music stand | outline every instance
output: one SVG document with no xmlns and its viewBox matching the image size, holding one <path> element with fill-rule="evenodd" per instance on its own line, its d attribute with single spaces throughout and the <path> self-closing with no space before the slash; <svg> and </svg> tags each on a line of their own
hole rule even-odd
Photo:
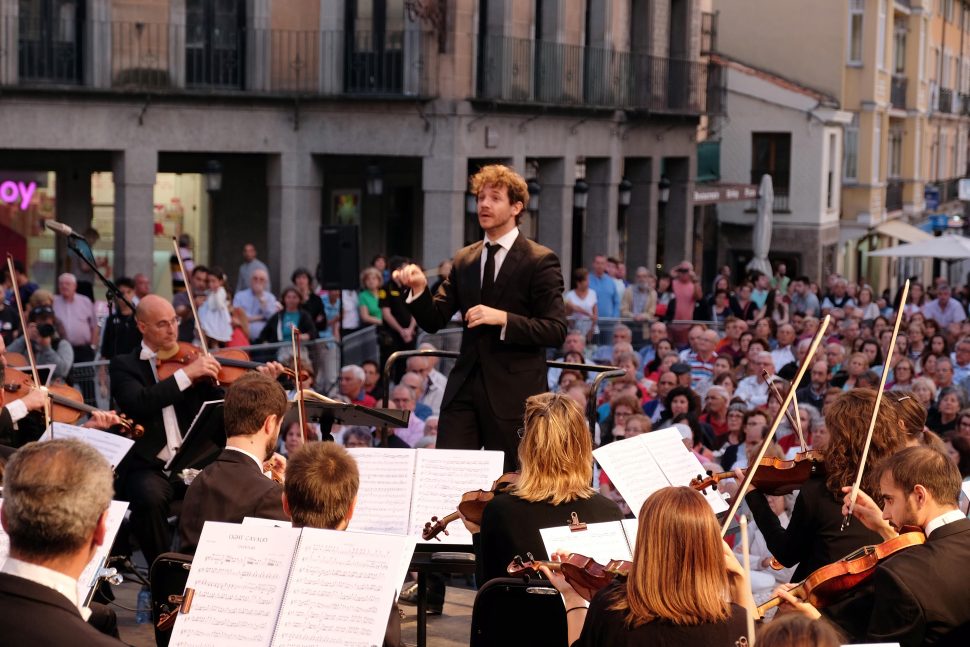
<svg viewBox="0 0 970 647">
<path fill-rule="evenodd" d="M 305 406 L 307 421 L 319 424 L 321 429 L 321 433 L 330 433 L 331 428 L 334 423 L 351 426 L 358 426 L 376 427 L 384 425 L 394 428 L 407 428 L 411 411 L 393 409 L 373 408 L 360 405 L 335 401 L 323 401 L 309 396 L 305 400 Z M 285 415 L 283 421 L 283 429 L 287 428 L 290 424 L 300 421 L 296 403 L 291 401 L 289 410 Z"/>
</svg>

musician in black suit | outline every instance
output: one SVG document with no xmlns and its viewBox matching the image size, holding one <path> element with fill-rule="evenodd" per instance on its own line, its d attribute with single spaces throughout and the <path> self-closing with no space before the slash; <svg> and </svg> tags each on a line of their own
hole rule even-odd
<svg viewBox="0 0 970 647">
<path fill-rule="evenodd" d="M 928 446 L 904 448 L 876 467 L 884 503 L 882 512 L 868 495 L 860 493 L 853 512 L 854 516 L 885 539 L 893 538 L 904 525 L 922 528 L 926 535 L 926 543 L 906 548 L 879 563 L 874 573 L 868 626 L 860 640 L 864 642 L 898 643 L 904 647 L 927 646 L 953 646 L 970 644 L 970 521 L 958 507 L 961 479 L 958 469 L 947 456 Z M 809 605 L 800 603 L 785 592 L 783 596 L 809 616 L 818 617 L 818 612 Z M 847 513 L 851 488 L 847 487 L 844 509 Z"/>
<path fill-rule="evenodd" d="M 10 458 L 4 476 L 2 526 L 9 536 L 9 556 L 0 570 L 0 647 L 28 645 L 81 645 L 106 646 L 123 645 L 120 641 L 100 633 L 85 621 L 90 612 L 78 598 L 77 581 L 96 549 L 104 543 L 108 510 L 112 494 L 112 473 L 109 464 L 92 448 L 76 440 L 57 440 L 25 446 Z"/>
<path fill-rule="evenodd" d="M 250 373 L 237 380 L 227 391 L 224 404 L 224 422 L 227 439 L 225 448 L 216 460 L 195 477 L 185 495 L 179 524 L 180 552 L 194 554 L 205 522 L 210 521 L 241 523 L 246 516 L 282 520 L 290 519 L 283 510 L 281 496 L 283 491 L 281 485 L 263 473 L 264 463 L 272 459 L 285 467 L 285 459 L 274 454 L 282 421 L 287 409 L 286 395 L 278 382 L 258 373 Z"/>
<path fill-rule="evenodd" d="M 433 296 L 427 289 L 427 280 L 419 266 L 410 265 L 395 273 L 400 283 L 409 288 L 408 306 L 421 328 L 432 333 L 446 326 L 455 312 L 461 311 L 464 329 L 459 358 L 450 374 L 442 400 L 437 447 L 504 450 L 507 469 L 514 469 L 525 400 L 530 396 L 547 391 L 545 349 L 562 345 L 567 329 L 563 297 L 563 280 L 559 261 L 554 252 L 526 238 L 517 228 L 518 219 L 530 197 L 524 178 L 503 165 L 485 166 L 471 180 L 471 189 L 478 197 L 478 218 L 486 238 L 456 252 L 450 274 Z"/>
</svg>

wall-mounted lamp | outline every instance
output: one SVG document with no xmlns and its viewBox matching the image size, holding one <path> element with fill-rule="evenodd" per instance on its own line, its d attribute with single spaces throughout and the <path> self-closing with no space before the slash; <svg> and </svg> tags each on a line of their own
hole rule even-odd
<svg viewBox="0 0 970 647">
<path fill-rule="evenodd" d="M 370 164 L 365 168 L 366 186 L 367 194 L 373 196 L 381 196 L 383 193 L 383 177 L 382 172 L 379 166 L 375 164 Z"/>
<path fill-rule="evenodd" d="M 221 163 L 217 160 L 211 159 L 206 164 L 205 179 L 207 192 L 214 193 L 221 191 L 223 176 L 223 171 Z"/>
<path fill-rule="evenodd" d="M 573 193 L 574 201 L 574 208 L 579 209 L 586 209 L 588 200 L 589 184 L 583 179 L 578 179 L 575 184 Z"/>
</svg>

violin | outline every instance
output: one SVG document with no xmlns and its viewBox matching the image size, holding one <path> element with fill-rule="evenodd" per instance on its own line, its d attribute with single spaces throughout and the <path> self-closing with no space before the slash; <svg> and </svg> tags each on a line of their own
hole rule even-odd
<svg viewBox="0 0 970 647">
<path fill-rule="evenodd" d="M 428 541 L 443 532 L 448 536 L 447 525 L 463 516 L 470 522 L 480 525 L 485 506 L 493 499 L 496 494 L 505 492 L 511 486 L 518 482 L 519 472 L 510 472 L 502 475 L 494 482 L 489 490 L 475 490 L 464 493 L 457 507 L 457 511 L 449 514 L 440 519 L 436 516 L 432 516 L 430 521 L 426 523 L 422 532 L 422 539 Z"/>
<path fill-rule="evenodd" d="M 823 452 L 815 450 L 796 453 L 794 460 L 787 460 L 771 457 L 765 457 L 760 462 L 757 471 L 751 484 L 757 489 L 768 495 L 786 495 L 800 488 L 817 471 L 824 458 Z M 721 480 L 735 478 L 735 472 L 722 472 L 718 473 L 710 473 L 706 478 L 699 476 L 689 482 L 690 487 L 700 491 L 710 487 L 715 488 Z M 747 469 L 741 471 L 747 474 Z"/>
<path fill-rule="evenodd" d="M 577 593 L 588 602 L 597 592 L 612 583 L 617 577 L 625 579 L 632 569 L 632 562 L 624 560 L 612 560 L 604 566 L 590 558 L 576 553 L 571 553 L 562 561 L 535 560 L 530 552 L 526 554 L 528 559 L 524 560 L 520 556 L 516 556 L 506 569 L 509 576 L 530 575 L 539 575 L 542 566 L 561 573 Z"/>
<path fill-rule="evenodd" d="M 822 608 L 835 602 L 843 595 L 872 577 L 879 563 L 889 557 L 905 549 L 925 543 L 926 537 L 920 528 L 905 525 L 899 535 L 880 544 L 863 546 L 840 560 L 816 570 L 789 592 L 793 595 L 809 603 L 818 608 Z M 776 597 L 758 607 L 759 616 L 763 617 L 766 611 L 780 604 L 785 600 Z"/>
<path fill-rule="evenodd" d="M 85 414 L 91 414 L 100 410 L 86 404 L 82 394 L 75 388 L 62 384 L 54 384 L 47 387 L 48 396 L 51 402 L 51 421 L 74 425 Z M 4 371 L 4 382 L 2 386 L 3 405 L 26 396 L 34 387 L 34 382 L 30 375 L 18 370 Z M 133 439 L 139 439 L 144 433 L 144 428 L 119 413 L 120 422 L 108 429 L 109 432 Z"/>
<path fill-rule="evenodd" d="M 4 355 L 8 367 L 29 367 L 29 360 L 22 354 L 7 350 Z"/>
<path fill-rule="evenodd" d="M 223 384 L 230 384 L 250 370 L 255 370 L 264 364 L 257 362 L 251 361 L 250 356 L 244 351 L 234 348 L 227 348 L 210 351 L 209 355 L 218 361 L 221 367 L 217 380 Z M 177 347 L 169 351 L 172 355 L 166 355 L 164 350 L 159 352 L 156 368 L 158 375 L 159 381 L 166 379 L 178 371 L 205 354 L 202 350 L 187 342 L 179 341 Z M 307 371 L 300 369 L 300 382 L 313 376 Z M 284 368 L 283 373 L 293 378 L 296 374 L 293 369 Z"/>
</svg>

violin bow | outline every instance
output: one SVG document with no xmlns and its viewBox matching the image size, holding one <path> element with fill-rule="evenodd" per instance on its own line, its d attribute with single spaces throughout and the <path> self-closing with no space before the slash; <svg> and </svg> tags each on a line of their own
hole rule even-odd
<svg viewBox="0 0 970 647">
<path fill-rule="evenodd" d="M 807 446 L 800 423 L 800 417 L 797 415 L 793 415 L 790 409 L 785 409 L 785 415 L 793 429 L 797 434 L 802 452 L 807 451 Z M 763 377 L 769 389 L 778 401 L 782 403 L 783 399 L 779 390 L 772 380 L 768 372 L 764 370 L 762 370 Z M 795 396 L 792 399 L 792 407 L 797 412 L 797 400 Z M 797 383 L 793 382 L 791 386 L 792 391 L 796 388 Z"/>
<path fill-rule="evenodd" d="M 294 379 L 296 387 L 298 415 L 299 422 L 303 444 L 307 444 L 309 440 L 306 422 L 305 402 L 302 384 L 301 383 L 300 348 L 299 341 L 301 333 L 297 326 L 291 324 L 291 350 L 293 357 L 293 361 Z"/>
<path fill-rule="evenodd" d="M 759 450 L 757 457 L 750 463 L 745 476 L 740 486 L 722 525 L 721 532 L 722 538 L 726 535 L 732 521 L 742 503 L 744 494 L 752 482 L 762 459 L 763 459 L 781 421 L 794 398 L 795 389 L 791 388 L 783 400 L 782 406 L 771 425 L 768 433 Z M 808 369 L 823 338 L 830 321 L 830 315 L 826 315 L 815 334 L 808 351 L 792 384 L 800 383 Z"/>
<path fill-rule="evenodd" d="M 750 549 L 749 544 L 747 516 L 742 515 L 739 521 L 740 531 L 740 538 L 742 546 L 742 566 L 744 571 L 746 582 L 746 586 L 751 587 Z M 747 608 L 746 612 L 747 632 L 750 646 L 754 647 L 755 635 L 755 612 Z"/>
<path fill-rule="evenodd" d="M 191 278 L 186 272 L 184 264 L 180 254 L 180 250 L 177 238 L 173 237 L 172 239 L 175 255 L 183 278 L 183 282 L 188 296 L 189 305 L 193 315 L 196 331 L 199 337 L 199 346 L 204 356 L 210 356 L 205 334 L 200 321 L 191 284 Z"/>
<path fill-rule="evenodd" d="M 860 462 L 850 495 L 848 512 L 843 518 L 840 531 L 844 531 L 848 525 L 853 513 L 859 491 L 869 452 L 879 409 L 882 401 L 892 356 L 895 350 L 897 339 L 903 316 L 910 286 L 910 282 L 907 278 L 902 291 L 899 310 L 897 314 L 890 343 L 884 363 L 878 388 L 876 392 L 876 397 Z"/>
<path fill-rule="evenodd" d="M 8 253 L 7 260 L 8 276 L 10 277 L 13 287 L 12 291 L 15 297 L 19 319 L 25 340 L 25 346 L 35 386 L 48 396 L 45 400 L 44 411 L 45 429 L 51 426 L 51 402 L 46 388 L 40 381 L 36 361 L 31 342 L 28 335 L 26 318 L 20 292 L 16 282 L 16 273 L 12 254 Z"/>
</svg>

